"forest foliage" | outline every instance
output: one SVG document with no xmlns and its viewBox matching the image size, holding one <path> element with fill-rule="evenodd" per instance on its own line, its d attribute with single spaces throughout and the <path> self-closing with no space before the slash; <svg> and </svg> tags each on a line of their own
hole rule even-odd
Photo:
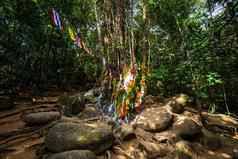
<svg viewBox="0 0 238 159">
<path fill-rule="evenodd" d="M 0 87 L 4 90 L 11 88 L 36 86 L 42 88 L 54 85 L 67 88 L 87 83 L 92 86 L 101 79 L 106 68 L 105 63 L 120 69 L 120 63 L 129 63 L 130 56 L 134 51 L 137 61 L 142 61 L 146 56 L 149 72 L 147 82 L 149 94 L 168 96 L 183 92 L 191 96 L 198 105 L 204 106 L 212 111 L 237 112 L 238 98 L 238 9 L 238 1 L 234 0 L 121 0 L 50 0 L 0 0 Z M 84 50 L 75 47 L 69 37 L 67 32 L 61 32 L 50 24 L 49 11 L 52 7 L 58 10 L 65 27 L 71 25 L 79 27 L 84 41 L 91 50 L 93 55 L 86 54 Z"/>
</svg>

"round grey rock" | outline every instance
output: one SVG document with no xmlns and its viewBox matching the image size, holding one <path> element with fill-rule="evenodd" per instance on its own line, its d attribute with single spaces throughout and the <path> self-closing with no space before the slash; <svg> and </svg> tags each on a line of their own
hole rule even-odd
<svg viewBox="0 0 238 159">
<path fill-rule="evenodd" d="M 158 132 L 162 131 L 166 129 L 171 125 L 173 116 L 172 115 L 167 109 L 163 108 L 151 108 L 149 109 L 145 109 L 139 116 L 136 120 L 136 126 L 141 128 L 147 131 Z"/>
<path fill-rule="evenodd" d="M 184 111 L 184 107 L 188 104 L 188 101 L 189 97 L 188 96 L 184 94 L 180 94 L 180 95 L 173 97 L 171 101 L 169 103 L 170 108 L 171 106 L 171 111 L 174 113 L 180 114 Z"/>
<path fill-rule="evenodd" d="M 60 112 L 52 111 L 50 112 L 44 112 L 30 113 L 23 116 L 23 119 L 26 124 L 32 125 L 45 124 L 56 120 L 60 118 L 61 116 Z"/>
<path fill-rule="evenodd" d="M 172 101 L 170 104 L 171 111 L 174 113 L 181 114 L 184 110 L 184 106 L 180 104 L 176 103 L 176 101 Z"/>
<path fill-rule="evenodd" d="M 45 140 L 46 148 L 52 152 L 60 152 L 70 150 L 90 150 L 96 153 L 100 153 L 106 150 L 112 146 L 114 138 L 113 136 L 112 129 L 107 125 L 103 123 L 84 124 L 68 123 L 59 123 L 50 129 L 47 135 Z"/>
<path fill-rule="evenodd" d="M 101 115 L 100 112 L 99 110 L 98 112 L 98 110 L 94 104 L 88 104 L 86 105 L 84 110 L 78 114 L 78 118 L 81 119 L 86 119 L 95 117 L 99 117 Z"/>
</svg>

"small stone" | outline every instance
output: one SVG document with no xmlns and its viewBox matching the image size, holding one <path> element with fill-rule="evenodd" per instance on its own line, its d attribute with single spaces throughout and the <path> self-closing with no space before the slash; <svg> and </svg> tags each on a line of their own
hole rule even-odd
<svg viewBox="0 0 238 159">
<path fill-rule="evenodd" d="M 181 114 L 184 110 L 184 106 L 179 104 L 174 101 L 172 103 L 171 101 L 170 108 L 171 106 L 171 111 L 174 113 Z"/>
<path fill-rule="evenodd" d="M 60 113 L 55 111 L 50 111 L 52 112 L 44 112 L 30 113 L 23 116 L 23 119 L 26 124 L 32 125 L 45 124 L 56 120 L 60 118 L 61 116 L 61 114 Z"/>
<path fill-rule="evenodd" d="M 95 117 L 100 116 L 100 113 L 97 109 L 95 105 L 91 104 L 88 104 L 86 105 L 84 110 L 78 114 L 78 117 L 81 119 L 86 119 Z"/>
<path fill-rule="evenodd" d="M 171 107 L 171 111 L 175 113 L 180 114 L 184 111 L 184 107 L 187 105 L 188 101 L 188 96 L 184 94 L 181 94 L 175 97 L 174 98 L 170 103 L 169 106 Z"/>
<path fill-rule="evenodd" d="M 181 94 L 179 95 L 175 98 L 175 102 L 178 104 L 185 106 L 186 106 L 189 101 L 189 99 L 188 95 L 184 94 Z"/>
<path fill-rule="evenodd" d="M 96 155 L 92 152 L 88 150 L 71 150 L 73 151 L 68 151 L 54 154 L 49 156 L 47 159 L 96 159 Z"/>
</svg>

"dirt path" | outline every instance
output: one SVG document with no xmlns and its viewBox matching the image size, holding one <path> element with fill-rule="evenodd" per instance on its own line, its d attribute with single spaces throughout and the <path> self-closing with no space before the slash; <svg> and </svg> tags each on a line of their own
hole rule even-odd
<svg viewBox="0 0 238 159">
<path fill-rule="evenodd" d="M 57 100 L 59 96 L 66 92 L 49 92 L 47 97 L 34 97 L 29 93 L 20 93 L 15 102 L 15 107 L 9 110 L 1 111 L 0 114 L 0 159 L 18 159 L 22 158 L 29 159 L 37 159 L 37 152 L 44 141 L 44 127 L 48 125 L 36 126 L 32 126 L 26 125 L 22 118 L 23 114 L 34 112 L 58 111 L 60 110 L 57 104 Z"/>
</svg>

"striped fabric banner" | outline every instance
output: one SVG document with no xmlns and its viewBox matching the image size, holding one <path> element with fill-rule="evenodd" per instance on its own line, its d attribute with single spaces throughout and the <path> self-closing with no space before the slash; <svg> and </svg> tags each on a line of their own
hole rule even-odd
<svg viewBox="0 0 238 159">
<path fill-rule="evenodd" d="M 69 25 L 68 30 L 69 36 L 71 40 L 75 42 L 76 40 L 76 33 L 74 29 L 70 26 Z"/>
<path fill-rule="evenodd" d="M 78 35 L 77 35 L 75 43 L 78 47 L 83 48 L 80 36 Z"/>
<path fill-rule="evenodd" d="M 53 8 L 51 10 L 51 20 L 53 25 L 57 27 L 62 31 L 63 31 L 63 28 L 61 20 L 58 12 Z"/>
<path fill-rule="evenodd" d="M 75 46 L 80 48 L 82 49 L 89 54 L 91 54 L 91 50 L 88 48 L 86 46 L 81 37 L 79 26 L 76 30 L 72 25 L 69 24 L 69 26 L 67 25 L 67 29 L 66 29 L 69 35 L 70 39 L 74 42 Z M 63 23 L 62 23 L 59 13 L 53 8 L 52 7 L 49 11 L 50 19 L 51 17 L 51 22 L 52 26 L 54 26 L 58 28 L 62 31 L 64 31 Z M 77 34 L 76 32 L 77 29 Z M 67 24 L 67 22 L 65 23 Z"/>
</svg>

